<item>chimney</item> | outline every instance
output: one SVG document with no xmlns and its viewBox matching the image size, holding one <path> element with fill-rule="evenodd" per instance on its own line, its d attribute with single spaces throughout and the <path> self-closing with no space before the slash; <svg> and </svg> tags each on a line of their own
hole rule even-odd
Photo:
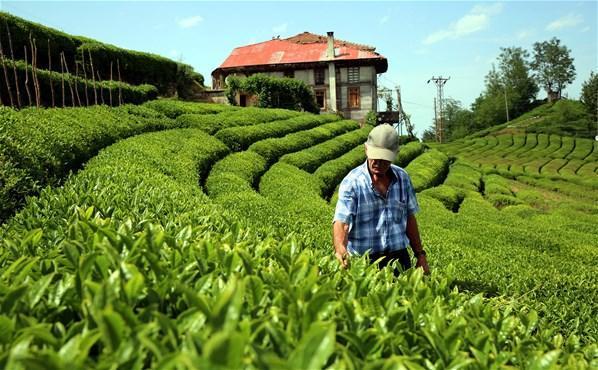
<svg viewBox="0 0 598 370">
<path fill-rule="evenodd" d="M 334 59 L 335 55 L 334 54 L 334 35 L 333 37 L 334 32 L 330 31 L 331 32 L 327 32 L 327 56 L 329 60 Z"/>
<path fill-rule="evenodd" d="M 328 65 L 329 87 L 329 99 L 328 109 L 333 112 L 337 112 L 337 98 L 336 75 L 336 70 L 334 62 L 334 41 L 333 32 L 327 32 L 327 53 Z"/>
</svg>

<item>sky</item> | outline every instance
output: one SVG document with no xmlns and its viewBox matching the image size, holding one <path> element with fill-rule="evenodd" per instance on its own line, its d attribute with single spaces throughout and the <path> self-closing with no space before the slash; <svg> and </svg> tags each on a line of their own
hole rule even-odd
<svg viewBox="0 0 598 370">
<path fill-rule="evenodd" d="M 400 85 L 404 109 L 410 116 L 419 137 L 433 123 L 436 86 L 426 82 L 432 77 L 450 77 L 444 88 L 444 96 L 460 101 L 467 109 L 484 88 L 484 77 L 496 62 L 501 47 L 521 47 L 532 53 L 534 43 L 557 38 L 571 50 L 577 74 L 575 81 L 563 93 L 571 99 L 579 99 L 582 83 L 588 79 L 591 71 L 598 72 L 598 1 L 389 1 L 376 2 L 354 1 L 275 1 L 267 2 L 245 1 L 185 1 L 177 2 L 155 1 L 112 1 L 108 2 L 74 1 L 0 1 L 0 10 L 71 34 L 84 36 L 125 48 L 157 54 L 189 64 L 204 76 L 207 85 L 211 85 L 211 72 L 223 62 L 235 47 L 266 41 L 278 36 L 285 38 L 305 31 L 323 35 L 333 30 L 335 38 L 376 47 L 376 51 L 388 59 L 388 72 L 379 75 L 378 84 L 393 89 Z M 542 90 L 537 98 L 544 98 L 546 93 Z"/>
</svg>

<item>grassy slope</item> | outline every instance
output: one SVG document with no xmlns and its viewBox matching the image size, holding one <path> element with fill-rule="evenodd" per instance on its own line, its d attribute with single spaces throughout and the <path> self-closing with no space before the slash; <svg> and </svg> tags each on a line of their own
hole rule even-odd
<svg viewBox="0 0 598 370">
<path fill-rule="evenodd" d="M 494 126 L 470 135 L 466 138 L 481 137 L 491 134 L 499 135 L 504 133 L 521 134 L 528 132 L 555 134 L 566 136 L 573 136 L 591 138 L 595 136 L 594 125 L 587 113 L 584 106 L 581 102 L 573 100 L 561 100 L 553 103 L 547 103 L 540 106 L 507 123 Z"/>
</svg>

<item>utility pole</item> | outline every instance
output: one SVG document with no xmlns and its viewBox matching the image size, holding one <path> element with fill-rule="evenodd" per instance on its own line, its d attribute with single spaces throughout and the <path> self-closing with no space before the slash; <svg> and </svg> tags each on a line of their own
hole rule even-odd
<svg viewBox="0 0 598 370">
<path fill-rule="evenodd" d="M 438 140 L 441 144 L 443 141 L 443 128 L 444 124 L 443 119 L 443 88 L 447 81 L 450 80 L 450 77 L 446 78 L 440 77 L 433 77 L 426 82 L 429 83 L 431 81 L 435 83 L 437 87 L 437 98 L 435 101 L 435 113 L 436 129 Z"/>
<path fill-rule="evenodd" d="M 402 136 L 401 123 L 405 118 L 405 114 L 403 110 L 402 105 L 400 88 L 397 84 L 396 88 L 397 98 L 397 106 L 399 114 L 399 120 L 398 124 L 399 132 L 399 136 Z"/>
<path fill-rule="evenodd" d="M 509 112 L 507 99 L 506 84 L 506 80 L 504 83 L 504 95 L 505 103 L 506 117 L 508 123 L 509 121 Z"/>
</svg>

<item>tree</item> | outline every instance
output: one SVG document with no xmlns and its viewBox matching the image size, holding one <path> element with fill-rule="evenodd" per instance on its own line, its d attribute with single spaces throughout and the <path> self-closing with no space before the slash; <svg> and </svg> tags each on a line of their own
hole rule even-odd
<svg viewBox="0 0 598 370">
<path fill-rule="evenodd" d="M 570 55 L 570 50 L 565 46 L 560 44 L 560 40 L 553 37 L 550 41 L 538 42 L 534 43 L 533 47 L 534 51 L 534 59 L 531 64 L 536 73 L 535 77 L 538 82 L 547 92 L 549 101 L 560 99 L 562 91 L 568 84 L 572 83 L 576 75 L 573 59 Z"/>
<path fill-rule="evenodd" d="M 510 47 L 508 48 L 501 48 L 501 52 L 498 58 L 499 74 L 499 78 L 502 80 L 504 97 L 508 104 L 509 114 L 512 118 L 518 116 L 529 110 L 539 90 L 538 86 L 530 74 L 529 52 L 519 47 Z"/>
<path fill-rule="evenodd" d="M 448 141 L 451 141 L 468 135 L 472 130 L 474 122 L 474 116 L 472 111 L 463 108 L 460 101 L 448 97 L 444 102 L 444 109 L 445 135 Z"/>
<path fill-rule="evenodd" d="M 471 132 L 493 126 L 507 121 L 505 102 L 505 95 L 504 84 L 500 74 L 493 64 L 492 68 L 485 77 L 485 91 L 476 99 L 472 105 L 473 117 L 473 123 L 471 126 Z"/>
<path fill-rule="evenodd" d="M 431 126 L 423 132 L 422 137 L 422 141 L 425 142 L 433 142 L 437 140 L 436 133 L 436 129 L 434 125 L 432 126 Z"/>
<path fill-rule="evenodd" d="M 598 74 L 591 72 L 590 76 L 587 81 L 584 82 L 582 86 L 581 101 L 586 107 L 594 121 L 598 119 Z"/>
</svg>

